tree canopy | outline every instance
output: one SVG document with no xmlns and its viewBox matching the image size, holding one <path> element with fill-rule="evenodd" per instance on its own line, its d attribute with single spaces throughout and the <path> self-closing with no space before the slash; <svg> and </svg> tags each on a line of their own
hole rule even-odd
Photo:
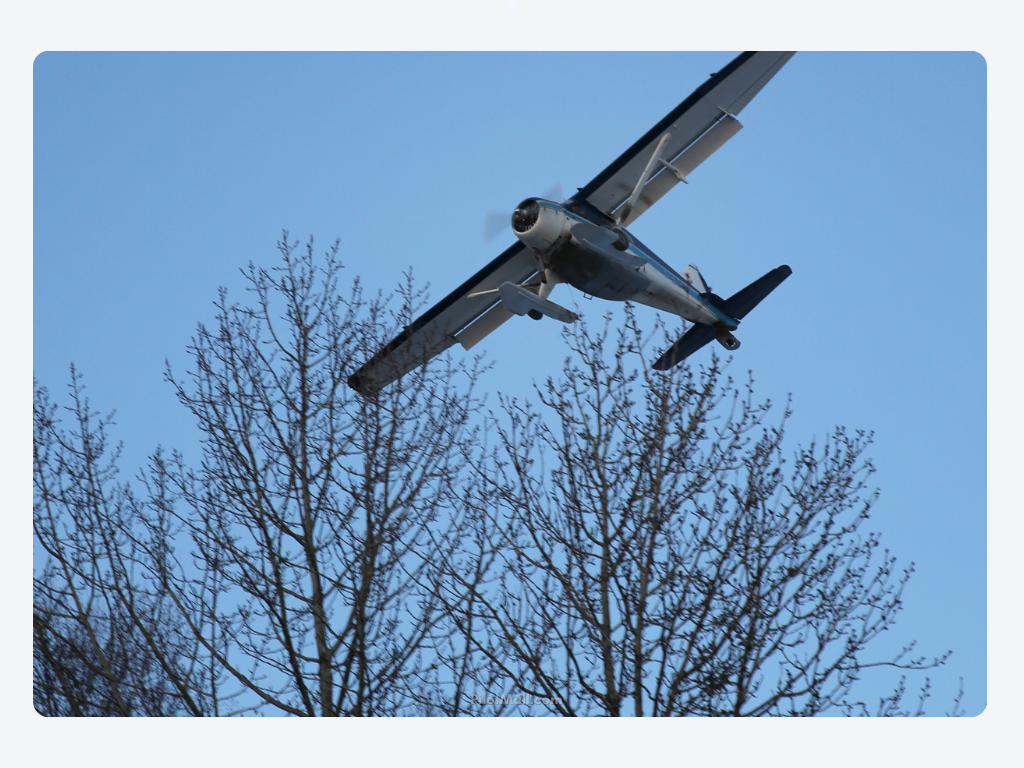
<svg viewBox="0 0 1024 768">
<path fill-rule="evenodd" d="M 625 325 L 570 326 L 564 368 L 541 384 L 530 401 L 483 393 L 480 360 L 438 358 L 367 400 L 344 384 L 351 370 L 415 316 L 424 298 L 409 278 L 392 301 L 365 297 L 357 279 L 343 290 L 337 244 L 323 256 L 284 237 L 276 267 L 244 269 L 250 303 L 233 303 L 222 289 L 213 326 L 200 325 L 189 347 L 190 369 L 165 377 L 202 436 L 200 460 L 158 448 L 132 482 L 121 480 L 111 418 L 93 411 L 74 368 L 63 408 L 37 382 L 34 407 L 34 696 L 43 715 L 228 715 L 252 713 L 303 715 L 783 715 L 920 713 L 929 688 L 924 682 L 916 711 L 905 704 L 905 678 L 875 706 L 861 700 L 856 683 L 874 665 L 921 671 L 945 660 L 912 656 L 912 643 L 896 659 L 873 658 L 870 643 L 893 625 L 911 569 L 901 569 L 868 526 L 874 501 L 869 432 L 841 428 L 803 445 L 786 435 L 790 407 L 759 401 L 752 378 L 736 383 L 720 359 L 653 372 L 644 361 L 649 340 L 628 311 Z"/>
</svg>

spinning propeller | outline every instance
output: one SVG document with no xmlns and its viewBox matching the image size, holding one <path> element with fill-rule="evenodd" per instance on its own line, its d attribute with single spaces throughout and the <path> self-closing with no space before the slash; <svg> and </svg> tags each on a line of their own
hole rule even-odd
<svg viewBox="0 0 1024 768">
<path fill-rule="evenodd" d="M 511 216 L 507 212 L 491 209 L 485 215 L 483 228 L 484 242 L 489 243 L 511 226 Z M 556 182 L 545 193 L 541 198 L 565 203 L 561 184 Z"/>
</svg>

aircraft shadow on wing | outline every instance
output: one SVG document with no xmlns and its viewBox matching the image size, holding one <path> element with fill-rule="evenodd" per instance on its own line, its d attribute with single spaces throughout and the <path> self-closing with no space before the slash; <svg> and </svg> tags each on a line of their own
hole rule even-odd
<svg viewBox="0 0 1024 768">
<path fill-rule="evenodd" d="M 348 384 L 367 397 L 459 342 L 467 351 L 516 314 L 574 323 L 578 315 L 548 299 L 555 285 L 564 282 L 591 296 L 612 301 L 634 301 L 680 316 L 694 325 L 653 364 L 656 369 L 667 370 L 715 339 L 731 352 L 741 345 L 733 333 L 745 315 L 792 273 L 788 265 L 779 266 L 725 300 L 712 292 L 697 267 L 690 265 L 680 274 L 635 237 L 626 227 L 688 175 L 743 127 L 736 116 L 792 56 L 793 52 L 744 52 L 718 71 L 576 194 L 564 202 L 529 197 L 516 208 L 510 220 L 517 241 L 408 326 L 349 377 Z"/>
</svg>

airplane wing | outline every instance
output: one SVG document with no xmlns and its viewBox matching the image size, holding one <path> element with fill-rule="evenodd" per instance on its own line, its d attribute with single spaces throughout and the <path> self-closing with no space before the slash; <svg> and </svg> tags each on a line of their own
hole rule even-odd
<svg viewBox="0 0 1024 768">
<path fill-rule="evenodd" d="M 618 220 L 620 225 L 627 226 L 688 174 L 742 128 L 736 116 L 792 56 L 794 52 L 744 52 L 715 74 L 575 195 L 572 200 L 585 200 Z"/>
<path fill-rule="evenodd" d="M 791 56 L 792 52 L 744 52 L 714 75 L 571 199 L 584 199 L 627 226 L 741 128 L 736 116 Z M 503 282 L 521 284 L 537 274 L 536 260 L 521 243 L 517 242 L 417 319 L 348 378 L 348 384 L 366 397 L 458 342 L 468 349 L 513 316 L 501 303 L 497 290 Z"/>
<path fill-rule="evenodd" d="M 513 316 L 501 303 L 497 288 L 506 281 L 521 284 L 537 274 L 537 261 L 521 242 L 517 242 L 414 321 L 348 378 L 349 386 L 365 396 L 371 396 L 388 384 L 459 342 L 468 349 Z"/>
</svg>

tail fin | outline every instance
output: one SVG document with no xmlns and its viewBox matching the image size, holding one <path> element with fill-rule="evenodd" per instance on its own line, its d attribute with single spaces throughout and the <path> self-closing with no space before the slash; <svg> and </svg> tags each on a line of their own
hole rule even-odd
<svg viewBox="0 0 1024 768">
<path fill-rule="evenodd" d="M 783 265 L 766 274 L 724 301 L 718 303 L 718 308 L 728 315 L 738 320 L 743 318 L 792 273 L 791 267 Z M 696 324 L 688 331 L 654 363 L 653 367 L 657 370 L 668 370 L 687 357 L 700 349 L 716 337 L 718 329 L 710 325 Z"/>
<path fill-rule="evenodd" d="M 683 273 L 683 278 L 694 286 L 693 287 L 701 293 L 706 293 L 711 291 L 696 265 L 690 264 Z"/>
</svg>

